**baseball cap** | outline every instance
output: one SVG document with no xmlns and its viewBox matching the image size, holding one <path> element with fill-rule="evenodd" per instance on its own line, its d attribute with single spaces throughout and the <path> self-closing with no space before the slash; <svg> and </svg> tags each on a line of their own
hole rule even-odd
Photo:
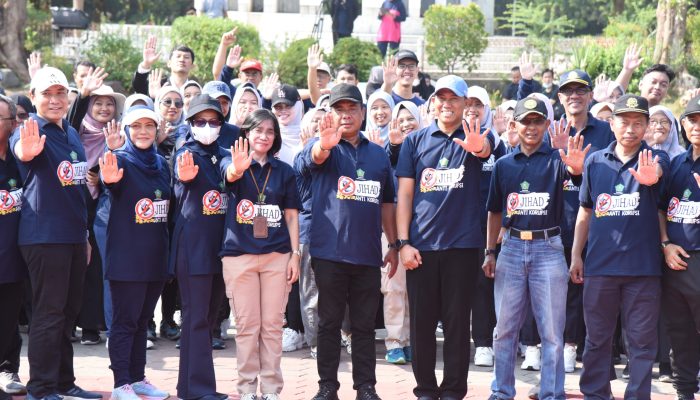
<svg viewBox="0 0 700 400">
<path fill-rule="evenodd" d="M 628 94 L 619 98 L 614 104 L 613 114 L 616 115 L 629 112 L 638 113 L 649 115 L 649 111 L 648 102 L 646 98 L 639 96 Z"/>
<path fill-rule="evenodd" d="M 514 112 L 513 116 L 515 121 L 521 121 L 525 117 L 530 114 L 538 114 L 546 119 L 548 114 L 546 106 L 543 101 L 535 98 L 526 98 L 517 102 Z"/>
<path fill-rule="evenodd" d="M 448 89 L 456 95 L 460 97 L 466 97 L 468 93 L 468 86 L 466 82 L 461 77 L 454 75 L 446 75 L 436 81 L 435 92 L 436 93 L 443 89 Z"/>
<path fill-rule="evenodd" d="M 200 95 L 193 97 L 190 102 L 189 107 L 187 114 L 187 119 L 190 119 L 198 113 L 203 111 L 210 110 L 215 111 L 219 116 L 222 121 L 225 118 L 222 112 L 219 102 L 215 99 L 211 97 L 207 94 L 200 94 Z"/>
<path fill-rule="evenodd" d="M 418 65 L 419 61 L 415 53 L 412 51 L 404 49 L 401 49 L 396 53 L 394 57 L 397 62 L 398 62 L 404 59 L 410 59 L 414 61 L 415 61 Z"/>
<path fill-rule="evenodd" d="M 127 110 L 122 120 L 122 125 L 126 126 L 142 118 L 147 118 L 152 120 L 158 123 L 158 117 L 156 113 L 152 110 L 146 106 L 141 105 L 137 105 L 132 107 Z"/>
<path fill-rule="evenodd" d="M 576 69 L 564 73 L 560 79 L 560 88 L 562 88 L 566 85 L 572 83 L 579 83 L 584 85 L 589 88 L 592 88 L 592 81 L 589 75 L 584 71 Z"/>
<path fill-rule="evenodd" d="M 681 115 L 680 118 L 681 120 L 690 115 L 696 114 L 700 113 L 700 96 L 695 97 L 689 101 L 684 111 Z"/>
<path fill-rule="evenodd" d="M 331 107 L 335 104 L 343 100 L 352 101 L 352 102 L 362 104 L 363 100 L 361 92 L 357 86 L 344 83 L 336 84 L 331 90 L 329 104 Z"/>
<path fill-rule="evenodd" d="M 297 89 L 293 86 L 287 84 L 283 84 L 275 90 L 272 95 L 271 102 L 273 107 L 279 103 L 283 103 L 292 106 L 298 101 L 300 101 L 300 96 Z"/>
<path fill-rule="evenodd" d="M 329 66 L 326 62 L 321 62 L 317 68 L 317 71 L 323 71 L 327 73 L 332 76 L 331 70 Z"/>
<path fill-rule="evenodd" d="M 37 92 L 41 92 L 51 87 L 57 85 L 69 90 L 69 85 L 65 74 L 59 69 L 52 67 L 44 67 L 37 71 L 32 79 L 30 85 L 30 90 L 34 90 Z"/>
<path fill-rule="evenodd" d="M 260 71 L 262 74 L 263 68 L 262 70 L 262 65 L 260 61 L 254 59 L 250 59 L 245 61 L 241 64 L 240 71 L 245 71 L 250 69 L 254 69 Z"/>
<path fill-rule="evenodd" d="M 229 87 L 227 84 L 221 81 L 211 81 L 206 83 L 202 89 L 202 93 L 207 94 L 213 98 L 213 99 L 217 99 L 222 96 L 226 96 L 230 102 L 232 99 Z"/>
</svg>

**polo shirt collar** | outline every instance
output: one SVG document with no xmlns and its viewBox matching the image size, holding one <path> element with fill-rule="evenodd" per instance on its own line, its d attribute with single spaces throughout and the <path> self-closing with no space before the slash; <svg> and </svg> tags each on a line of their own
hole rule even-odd
<svg viewBox="0 0 700 400">
<path fill-rule="evenodd" d="M 276 168 L 279 166 L 280 160 L 274 157 L 269 157 L 268 155 L 268 159 L 266 164 L 270 164 L 271 168 Z M 258 168 L 262 168 L 262 167 L 257 161 L 253 159 L 251 163 L 251 167 L 253 165 L 257 165 Z"/>
<path fill-rule="evenodd" d="M 548 143 L 543 140 L 542 144 L 539 147 L 533 154 L 528 157 L 530 157 L 535 154 L 540 153 L 547 155 L 547 154 L 551 153 L 552 150 Z M 519 143 L 518 145 L 513 151 L 513 157 L 515 157 L 522 156 L 527 157 L 521 150 L 521 146 Z"/>
<path fill-rule="evenodd" d="M 691 145 L 686 151 L 684 155 L 684 162 L 690 162 L 692 165 L 695 161 L 693 158 L 693 149 Z"/>
<path fill-rule="evenodd" d="M 612 142 L 603 150 L 604 155 L 609 159 L 614 159 L 620 161 L 614 151 L 617 143 L 617 140 L 616 140 Z M 644 140 L 642 140 L 641 145 L 637 152 L 637 154 L 643 150 L 652 150 L 652 148 L 648 146 Z"/>
<path fill-rule="evenodd" d="M 51 124 L 58 126 L 58 124 L 53 123 L 46 120 L 41 117 L 37 114 L 33 113 L 30 113 L 30 116 L 37 121 L 39 129 L 43 129 L 46 125 Z M 68 130 L 68 123 L 66 119 L 62 119 L 60 128 L 65 132 L 69 131 Z"/>
<path fill-rule="evenodd" d="M 359 138 L 358 147 L 366 143 L 369 143 L 369 139 L 360 131 L 359 130 L 357 134 Z M 340 142 L 343 143 L 345 143 L 349 145 L 354 147 L 348 140 L 341 138 Z"/>
<path fill-rule="evenodd" d="M 437 120 L 433 120 L 431 124 L 428 128 L 428 133 L 433 136 L 437 134 L 441 134 L 445 136 L 449 136 L 438 127 Z M 457 130 L 454 131 L 452 135 L 450 135 L 450 137 L 457 137 L 454 135 L 461 134 L 462 136 L 466 136 L 462 126 L 460 125 Z"/>
<path fill-rule="evenodd" d="M 589 130 L 589 128 L 596 129 L 600 122 L 604 122 L 597 120 L 589 111 L 587 114 L 587 120 L 586 124 L 584 128 L 581 132 L 582 135 L 585 135 Z M 575 135 L 577 132 L 575 127 L 572 127 L 572 131 Z"/>
</svg>

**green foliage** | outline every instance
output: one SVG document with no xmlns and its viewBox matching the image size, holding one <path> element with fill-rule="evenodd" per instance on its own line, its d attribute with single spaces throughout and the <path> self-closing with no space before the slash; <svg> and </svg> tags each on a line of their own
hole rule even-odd
<svg viewBox="0 0 700 400">
<path fill-rule="evenodd" d="M 263 65 L 263 74 L 266 76 L 276 72 L 279 65 L 279 60 L 281 55 L 289 46 L 291 41 L 286 34 L 284 40 L 280 43 L 274 41 L 265 43 L 261 51 L 260 60 Z"/>
<path fill-rule="evenodd" d="M 477 4 L 471 3 L 466 6 L 452 5 L 431 5 L 424 15 L 423 25 L 425 29 L 426 51 L 429 61 L 450 73 L 459 65 L 463 65 L 470 71 L 476 67 L 476 59 L 487 46 L 487 34 L 484 28 L 484 16 Z"/>
<path fill-rule="evenodd" d="M 202 82 L 211 80 L 211 68 L 222 34 L 231 30 L 234 26 L 238 27 L 237 42 L 241 47 L 243 56 L 249 58 L 256 58 L 260 57 L 261 43 L 257 29 L 253 26 L 228 19 L 220 18 L 211 18 L 204 16 L 188 16 L 175 19 L 172 25 L 172 41 L 173 45 L 184 44 L 193 49 L 195 56 L 195 67 L 191 74 L 196 79 Z"/>
<path fill-rule="evenodd" d="M 30 52 L 51 46 L 51 16 L 50 12 L 37 8 L 31 3 L 31 2 L 27 4 L 27 17 L 25 31 L 25 41 L 24 45 L 27 52 Z"/>
<path fill-rule="evenodd" d="M 109 73 L 108 81 L 119 81 L 126 90 L 130 91 L 132 75 L 137 68 L 141 60 L 141 51 L 133 46 L 130 40 L 114 35 L 101 35 L 95 44 L 86 53 L 88 59 L 94 62 L 100 67 L 104 68 L 105 72 Z"/>
<path fill-rule="evenodd" d="M 163 25 L 170 25 L 177 17 L 185 15 L 187 9 L 192 6 L 192 0 L 180 0 L 85 0 L 85 9 L 88 13 L 93 21 L 97 22 L 103 20 L 106 22 L 121 22 L 131 24 L 140 24 L 147 23 Z M 51 6 L 72 7 L 72 0 L 51 0 Z"/>
<path fill-rule="evenodd" d="M 686 28 L 686 40 L 690 45 L 690 56 L 686 57 L 688 73 L 700 79 L 700 63 L 697 61 L 700 60 L 700 12 L 696 9 L 691 9 L 688 14 Z"/>
<path fill-rule="evenodd" d="M 334 47 L 332 54 L 328 56 L 326 60 L 333 70 L 344 64 L 353 63 L 358 69 L 358 79 L 365 82 L 369 77 L 370 70 L 374 66 L 381 65 L 381 55 L 375 43 L 368 42 L 355 38 L 347 37 L 340 39 Z"/>
<path fill-rule="evenodd" d="M 295 86 L 298 88 L 303 88 L 307 87 L 307 71 L 308 69 L 306 61 L 309 48 L 315 43 L 315 39 L 311 38 L 306 38 L 293 41 L 279 56 L 279 62 L 277 72 L 279 76 L 280 82 Z"/>
</svg>

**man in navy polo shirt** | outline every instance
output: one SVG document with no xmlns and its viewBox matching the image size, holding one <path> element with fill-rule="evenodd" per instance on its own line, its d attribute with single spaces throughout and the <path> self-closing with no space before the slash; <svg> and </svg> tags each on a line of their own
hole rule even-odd
<svg viewBox="0 0 700 400">
<path fill-rule="evenodd" d="M 493 142 L 487 131 L 480 135 L 480 126 L 474 120 L 469 127 L 462 119 L 466 103 L 467 85 L 461 77 L 449 75 L 438 80 L 433 100 L 437 119 L 428 127 L 412 133 L 403 142 L 396 171 L 399 182 L 397 198 L 397 227 L 401 259 L 407 270 L 407 286 L 411 319 L 410 326 L 413 371 L 417 384 L 413 392 L 421 400 L 449 400 L 462 399 L 467 392 L 467 380 L 470 352 L 469 318 L 472 298 L 479 266 L 479 250 L 484 244 L 480 223 L 480 180 L 482 165 L 490 156 Z M 443 321 L 444 337 L 444 376 L 442 384 L 438 387 L 435 374 L 436 354 L 435 329 L 438 321 Z"/>
<path fill-rule="evenodd" d="M 568 139 L 567 154 L 562 150 L 556 151 L 543 141 L 549 125 L 545 103 L 538 99 L 526 98 L 517 103 L 510 129 L 517 129 L 520 144 L 513 152 L 497 161 L 492 174 L 487 204 L 488 214 L 487 243 L 483 268 L 487 277 L 495 279 L 495 297 L 497 321 L 494 343 L 495 365 L 491 400 L 515 398 L 514 371 L 519 332 L 531 305 L 541 338 L 543 355 L 539 399 L 564 398 L 563 334 L 565 319 L 565 304 L 562 300 L 567 294 L 568 271 L 559 227 L 564 213 L 563 184 L 566 180 L 580 180 L 585 156 L 591 145 L 582 151 L 583 140 L 580 134 Z M 497 264 L 495 256 L 497 242 L 502 230 L 503 241 Z"/>
<path fill-rule="evenodd" d="M 389 56 L 386 64 L 383 64 L 383 82 L 382 89 L 391 95 L 394 100 L 395 104 L 405 101 L 410 101 L 419 106 L 425 103 L 425 101 L 413 93 L 413 83 L 418 77 L 418 65 L 419 61 L 415 53 L 406 49 L 402 49 L 397 52 L 395 56 Z"/>
<path fill-rule="evenodd" d="M 359 131 L 363 117 L 362 96 L 358 88 L 348 84 L 338 84 L 331 89 L 330 100 L 331 112 L 325 115 L 319 126 L 320 136 L 311 140 L 300 154 L 300 170 L 309 172 L 311 176 L 312 208 L 314 212 L 309 233 L 312 262 L 319 294 L 318 307 L 319 318 L 317 363 L 319 376 L 319 390 L 312 400 L 338 400 L 337 391 L 340 385 L 337 378 L 340 355 L 340 331 L 347 303 L 353 333 L 352 340 L 353 386 L 357 391 L 357 400 L 379 400 L 376 390 L 374 331 L 375 319 L 380 301 L 380 266 L 391 263 L 390 277 L 394 275 L 398 262 L 397 251 L 392 247 L 382 262 L 381 235 L 383 230 L 390 243 L 396 242 L 394 188 L 389 159 L 383 148 L 367 140 Z"/>
<path fill-rule="evenodd" d="M 665 318 L 665 325 L 672 350 L 671 355 L 673 375 L 673 384 L 679 400 L 692 400 L 698 387 L 697 371 L 700 360 L 700 292 L 700 166 L 698 159 L 700 155 L 700 96 L 692 99 L 681 116 L 681 123 L 691 146 L 686 153 L 677 156 L 673 160 L 660 206 L 660 215 L 661 241 L 667 267 L 663 269 L 662 288 L 662 307 Z"/>
<path fill-rule="evenodd" d="M 660 300 L 661 253 L 660 249 L 658 207 L 662 176 L 668 172 L 669 160 L 666 152 L 653 150 L 642 140 L 647 128 L 649 116 L 647 99 L 639 96 L 624 95 L 615 102 L 611 126 L 617 140 L 606 148 L 595 152 L 586 160 L 580 194 L 580 207 L 576 222 L 570 272 L 572 280 L 576 283 L 585 283 L 583 291 L 584 317 L 588 328 L 583 359 L 584 368 L 580 380 L 580 389 L 586 398 L 609 399 L 612 341 L 619 313 L 626 329 L 630 372 L 625 398 L 650 399 L 651 371 L 656 356 L 658 344 L 657 328 Z M 585 265 L 581 255 L 588 241 Z"/>
</svg>

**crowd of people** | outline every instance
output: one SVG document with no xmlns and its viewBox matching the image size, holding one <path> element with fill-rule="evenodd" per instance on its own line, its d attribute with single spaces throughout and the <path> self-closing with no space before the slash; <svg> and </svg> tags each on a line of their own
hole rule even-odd
<svg viewBox="0 0 700 400">
<path fill-rule="evenodd" d="M 283 390 L 282 353 L 307 347 L 316 360 L 320 386 L 312 400 L 338 400 L 341 347 L 351 354 L 353 384 L 358 400 L 376 400 L 375 328 L 386 327 L 386 362 L 412 365 L 416 384 L 413 393 L 420 400 L 455 400 L 465 398 L 473 337 L 475 366 L 494 366 L 491 399 L 514 399 L 517 353 L 525 358 L 519 368 L 541 371 L 541 381 L 528 395 L 535 399 L 564 399 L 564 377 L 582 360 L 580 389 L 586 399 L 609 399 L 620 352 L 627 355 L 625 398 L 650 399 L 653 364 L 659 361 L 659 379 L 672 382 L 680 400 L 691 399 L 698 388 L 700 309 L 700 264 L 700 95 L 691 92 L 678 119 L 663 105 L 675 73 L 666 65 L 653 65 L 644 71 L 637 90 L 628 87 L 632 74 L 642 63 L 637 46 L 629 46 L 616 81 L 575 69 L 556 76 L 550 68 L 541 71 L 542 85 L 533 79 L 538 72 L 529 55 L 522 55 L 504 102 L 492 109 L 490 91 L 449 74 L 432 83 L 419 76 L 419 58 L 410 50 L 400 49 L 373 70 L 363 96 L 356 66 L 346 63 L 331 71 L 317 44 L 308 49 L 306 89 L 280 82 L 276 74 L 264 77 L 261 61 L 245 58 L 233 31 L 222 34 L 209 82 L 190 80 L 196 54 L 184 44 L 175 45 L 168 58 L 169 75 L 152 67 L 160 58 L 155 37 L 147 40 L 128 98 L 106 84 L 109 72 L 99 67 L 99 59 L 76 63 L 73 86 L 59 69 L 42 65 L 39 53 L 27 60 L 32 78 L 28 95 L 0 96 L 0 303 L 0 400 L 25 392 L 29 400 L 98 399 L 102 396 L 75 385 L 72 341 L 97 345 L 105 334 L 114 381 L 112 400 L 164 399 L 170 396 L 146 378 L 147 351 L 158 337 L 152 315 L 161 299 L 160 339 L 173 340 L 180 349 L 177 395 L 178 399 L 226 400 L 228 395 L 217 392 L 212 350 L 225 348 L 230 316 L 236 327 L 237 390 L 242 400 L 279 400 Z M 20 325 L 28 324 L 29 381 L 24 386 L 19 377 Z M 443 332 L 443 381 L 436 380 L 437 330 Z"/>
</svg>

